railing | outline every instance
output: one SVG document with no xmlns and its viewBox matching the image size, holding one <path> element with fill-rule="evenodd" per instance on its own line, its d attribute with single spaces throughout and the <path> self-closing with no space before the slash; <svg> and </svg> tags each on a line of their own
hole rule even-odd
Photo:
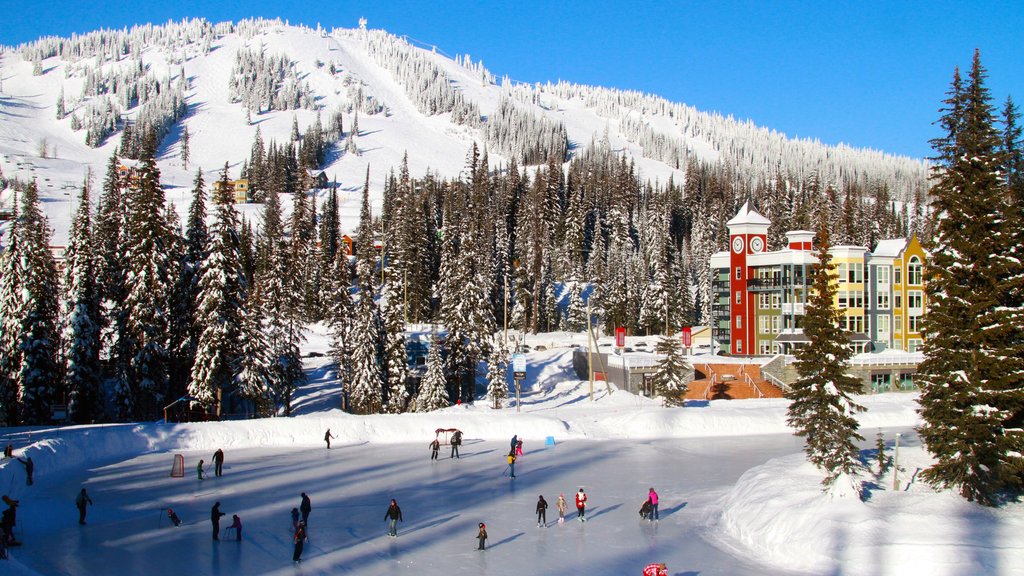
<svg viewBox="0 0 1024 576">
<path fill-rule="evenodd" d="M 767 372 L 762 371 L 761 376 L 766 380 L 775 385 L 785 392 L 789 387 L 779 379 L 771 374 Z"/>
<path fill-rule="evenodd" d="M 741 368 L 741 372 L 743 375 L 745 380 L 757 393 L 759 398 L 764 398 L 764 395 L 755 382 L 743 368 Z"/>
<path fill-rule="evenodd" d="M 704 400 L 710 400 L 711 390 L 716 384 L 717 376 L 712 370 L 712 375 L 706 388 L 703 395 Z"/>
</svg>

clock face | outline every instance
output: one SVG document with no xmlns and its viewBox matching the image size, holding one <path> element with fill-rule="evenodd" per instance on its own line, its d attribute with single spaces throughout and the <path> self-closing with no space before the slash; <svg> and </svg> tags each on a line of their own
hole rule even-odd
<svg viewBox="0 0 1024 576">
<path fill-rule="evenodd" d="M 759 253 L 763 251 L 764 247 L 763 241 L 760 237 L 756 237 L 750 240 L 750 247 L 752 252 Z"/>
<path fill-rule="evenodd" d="M 744 241 L 742 237 L 736 235 L 732 242 L 732 248 L 734 252 L 739 253 L 743 252 L 744 245 Z"/>
</svg>

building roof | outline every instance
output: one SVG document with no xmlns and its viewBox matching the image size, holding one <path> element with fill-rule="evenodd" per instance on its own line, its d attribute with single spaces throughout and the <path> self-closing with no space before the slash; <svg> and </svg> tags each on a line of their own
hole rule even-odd
<svg viewBox="0 0 1024 576">
<path fill-rule="evenodd" d="M 769 226 L 770 222 L 768 219 L 755 211 L 749 208 L 749 202 L 745 202 L 736 215 L 727 222 L 727 226 L 730 226 L 746 224 L 755 224 Z"/>
<path fill-rule="evenodd" d="M 907 240 L 903 238 L 880 240 L 871 254 L 875 256 L 886 257 L 898 257 L 907 246 Z"/>
</svg>

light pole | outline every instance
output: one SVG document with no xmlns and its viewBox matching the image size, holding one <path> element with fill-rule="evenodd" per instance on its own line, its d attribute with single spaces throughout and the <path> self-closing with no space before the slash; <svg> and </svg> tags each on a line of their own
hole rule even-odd
<svg viewBox="0 0 1024 576">
<path fill-rule="evenodd" d="M 899 469 L 898 460 L 899 442 L 901 434 L 897 432 L 896 437 L 894 454 L 893 471 L 893 490 L 898 492 L 899 488 L 899 482 L 898 477 Z"/>
</svg>

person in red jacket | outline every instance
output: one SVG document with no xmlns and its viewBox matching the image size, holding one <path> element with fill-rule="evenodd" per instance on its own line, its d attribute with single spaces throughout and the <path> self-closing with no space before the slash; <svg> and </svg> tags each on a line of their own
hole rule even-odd
<svg viewBox="0 0 1024 576">
<path fill-rule="evenodd" d="M 668 576 L 667 567 L 665 563 L 654 563 L 647 565 L 644 569 L 642 576 Z"/>
<path fill-rule="evenodd" d="M 578 519 L 582 522 L 586 522 L 585 515 L 585 508 L 587 500 L 587 496 L 583 488 L 580 488 L 575 498 L 578 515 Z"/>
</svg>

